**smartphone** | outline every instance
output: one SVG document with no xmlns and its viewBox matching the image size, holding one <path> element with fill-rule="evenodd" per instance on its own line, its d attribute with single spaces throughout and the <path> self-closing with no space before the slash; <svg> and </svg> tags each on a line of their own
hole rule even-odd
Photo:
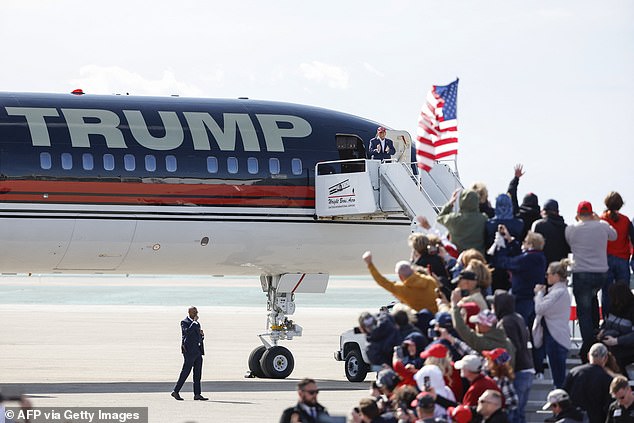
<svg viewBox="0 0 634 423">
<path fill-rule="evenodd" d="M 468 297 L 470 293 L 469 294 L 469 290 L 463 289 L 460 291 L 461 297 L 465 298 L 463 297 Z"/>
<path fill-rule="evenodd" d="M 396 352 L 397 357 L 401 359 L 402 358 L 404 357 L 403 350 L 402 346 L 395 346 L 394 349 L 395 354 Z"/>
<path fill-rule="evenodd" d="M 423 383 L 425 391 L 429 391 L 431 387 L 430 378 L 429 376 L 424 376 Z"/>
</svg>

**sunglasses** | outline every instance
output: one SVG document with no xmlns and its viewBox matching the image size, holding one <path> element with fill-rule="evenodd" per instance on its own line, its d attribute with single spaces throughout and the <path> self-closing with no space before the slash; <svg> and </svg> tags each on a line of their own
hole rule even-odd
<svg viewBox="0 0 634 423">
<path fill-rule="evenodd" d="M 310 395 L 315 395 L 319 393 L 319 389 L 315 389 L 317 390 L 302 390 L 305 392 L 309 394 Z"/>
</svg>

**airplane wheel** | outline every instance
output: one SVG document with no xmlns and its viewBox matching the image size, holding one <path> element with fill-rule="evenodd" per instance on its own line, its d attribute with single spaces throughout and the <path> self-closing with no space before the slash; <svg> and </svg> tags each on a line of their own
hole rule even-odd
<svg viewBox="0 0 634 423">
<path fill-rule="evenodd" d="M 347 379 L 351 382 L 362 382 L 364 381 L 369 370 L 368 365 L 364 361 L 360 351 L 355 349 L 347 354 L 345 358 L 345 374 Z"/>
<path fill-rule="evenodd" d="M 248 365 L 252 375 L 259 378 L 263 378 L 266 377 L 264 372 L 261 366 L 260 361 L 262 357 L 266 350 L 265 346 L 261 345 L 253 350 L 250 354 L 248 361 Z"/>
<path fill-rule="evenodd" d="M 276 379 L 283 379 L 290 375 L 294 368 L 294 359 L 291 353 L 287 348 L 279 346 L 274 346 L 265 351 L 260 361 L 261 367 L 266 377 Z"/>
</svg>

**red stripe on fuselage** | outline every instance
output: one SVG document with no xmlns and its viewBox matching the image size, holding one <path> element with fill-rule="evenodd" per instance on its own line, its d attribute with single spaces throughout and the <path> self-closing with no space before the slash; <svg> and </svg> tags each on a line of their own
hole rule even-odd
<svg viewBox="0 0 634 423">
<path fill-rule="evenodd" d="M 64 181 L 4 181 L 0 182 L 0 202 L 67 203 L 128 204 L 157 205 L 213 205 L 314 207 L 314 187 L 306 187 L 274 185 L 189 184 L 144 183 L 124 182 L 86 182 Z"/>
</svg>

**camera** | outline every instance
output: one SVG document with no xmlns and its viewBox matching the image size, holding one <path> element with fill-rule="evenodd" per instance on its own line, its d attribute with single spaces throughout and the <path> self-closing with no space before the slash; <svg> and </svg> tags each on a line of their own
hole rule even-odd
<svg viewBox="0 0 634 423">
<path fill-rule="evenodd" d="M 428 338 L 432 339 L 437 338 L 439 338 L 441 334 L 440 335 L 440 331 L 436 330 L 433 328 L 429 328 L 428 331 Z"/>
<path fill-rule="evenodd" d="M 461 297 L 468 297 L 470 295 L 469 290 L 465 289 L 461 289 L 460 292 Z"/>
<path fill-rule="evenodd" d="M 423 383 L 425 391 L 429 391 L 431 387 L 430 377 L 428 376 L 424 376 L 423 381 Z"/>
</svg>

